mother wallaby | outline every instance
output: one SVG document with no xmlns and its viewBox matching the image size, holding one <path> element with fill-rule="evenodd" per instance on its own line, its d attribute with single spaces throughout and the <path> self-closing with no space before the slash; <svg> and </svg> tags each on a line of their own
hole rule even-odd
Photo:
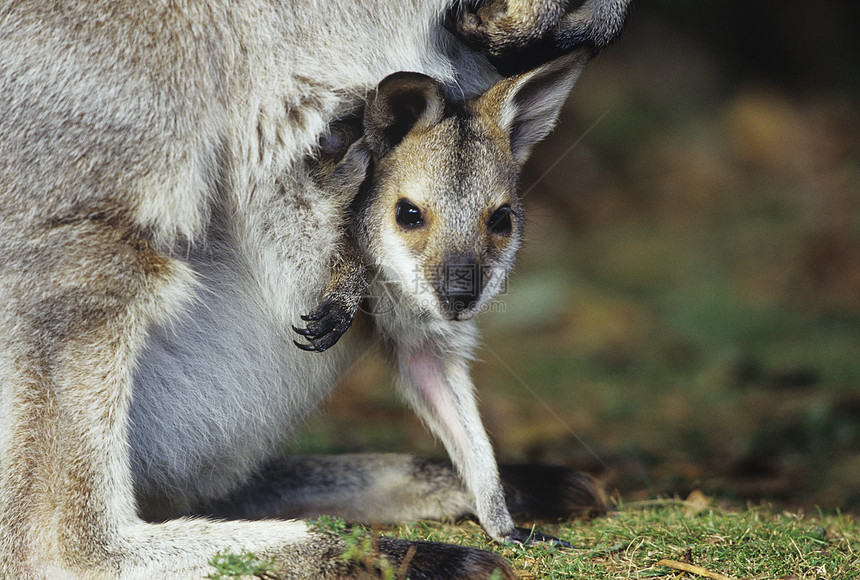
<svg viewBox="0 0 860 580">
<path fill-rule="evenodd" d="M 175 517 L 204 512 L 264 469 L 286 482 L 296 472 L 313 479 L 318 491 L 325 467 L 272 462 L 282 443 L 328 392 L 350 360 L 336 349 L 322 354 L 301 352 L 292 345 L 291 325 L 314 305 L 325 285 L 340 231 L 336 201 L 318 191 L 303 159 L 332 119 L 354 110 L 385 75 L 401 70 L 417 71 L 442 81 L 451 95 L 476 96 L 505 74 L 515 73 L 572 50 L 588 56 L 616 37 L 622 25 L 629 0 L 589 0 L 568 14 L 565 0 L 411 1 L 323 0 L 0 0 L 0 337 L 0 578 L 185 578 L 205 576 L 211 556 L 222 550 L 249 550 L 272 559 L 273 574 L 291 578 L 357 578 L 363 565 L 341 559 L 342 540 L 293 520 L 228 521 Z M 470 548 L 379 539 L 377 553 L 412 578 L 483 578 L 496 569 L 512 574 L 500 558 Z M 499 540 L 515 534 L 487 523 L 490 533 Z M 272 517 L 289 513 L 288 505 L 270 509 Z"/>
</svg>

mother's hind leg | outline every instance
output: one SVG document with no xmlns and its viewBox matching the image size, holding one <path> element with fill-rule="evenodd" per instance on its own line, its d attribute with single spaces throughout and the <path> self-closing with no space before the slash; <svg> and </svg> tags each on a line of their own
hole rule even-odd
<svg viewBox="0 0 860 580">
<path fill-rule="evenodd" d="M 0 332 L 5 340 L 0 356 L 3 406 L 0 493 L 0 570 L 13 578 L 16 571 L 54 569 L 78 574 L 115 573 L 122 568 L 122 555 L 128 544 L 122 533 L 136 522 L 126 445 L 126 418 L 131 386 L 130 373 L 149 324 L 175 311 L 189 293 L 192 280 L 189 270 L 154 250 L 145 236 L 113 219 L 86 217 L 58 220 L 4 236 L 0 288 Z"/>
</svg>

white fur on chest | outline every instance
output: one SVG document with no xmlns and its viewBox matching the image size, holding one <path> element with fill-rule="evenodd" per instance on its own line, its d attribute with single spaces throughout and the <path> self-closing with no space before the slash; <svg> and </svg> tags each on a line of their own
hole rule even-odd
<svg viewBox="0 0 860 580">
<path fill-rule="evenodd" d="M 189 510 L 196 502 L 224 495 L 261 462 L 282 450 L 285 442 L 328 394 L 355 357 L 358 344 L 349 336 L 328 353 L 309 353 L 296 348 L 290 324 L 301 325 L 300 316 L 314 309 L 329 275 L 329 261 L 342 234 L 339 201 L 320 197 L 310 204 L 302 195 L 268 199 L 268 212 L 252 204 L 242 216 L 233 216 L 226 228 L 210 232 L 210 242 L 194 250 L 188 258 L 201 284 L 189 309 L 169 324 L 154 330 L 138 365 L 131 409 L 131 444 L 135 479 L 139 495 L 168 503 L 163 508 L 172 512 Z"/>
</svg>

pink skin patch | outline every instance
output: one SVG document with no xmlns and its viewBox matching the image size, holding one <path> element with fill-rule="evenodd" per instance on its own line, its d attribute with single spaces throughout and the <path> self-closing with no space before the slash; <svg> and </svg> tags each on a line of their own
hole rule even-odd
<svg viewBox="0 0 860 580">
<path fill-rule="evenodd" d="M 439 434 L 453 446 L 450 451 L 455 451 L 465 463 L 471 461 L 472 450 L 462 419 L 458 410 L 460 406 L 445 371 L 443 362 L 438 352 L 431 347 L 426 346 L 409 354 L 407 358 L 408 372 L 416 392 L 429 407 L 429 417 L 435 416 L 438 420 L 438 426 L 443 429 L 445 435 Z"/>
</svg>

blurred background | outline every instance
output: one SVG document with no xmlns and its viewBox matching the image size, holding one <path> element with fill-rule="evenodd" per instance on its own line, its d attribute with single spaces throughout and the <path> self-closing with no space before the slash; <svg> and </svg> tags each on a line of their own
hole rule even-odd
<svg viewBox="0 0 860 580">
<path fill-rule="evenodd" d="M 482 315 L 485 343 L 474 371 L 486 424 L 501 461 L 548 461 L 591 471 L 624 500 L 701 490 L 723 500 L 860 512 L 860 24 L 860 3 L 854 1 L 642 0 L 636 5 L 622 38 L 588 67 L 572 94 L 555 133 L 534 152 L 523 181 L 528 218 L 526 247 L 497 312 Z M 443 456 L 444 452 L 393 393 L 387 362 L 372 355 L 349 376 L 325 410 L 309 424 L 296 447 L 302 452 L 404 451 Z"/>
</svg>

